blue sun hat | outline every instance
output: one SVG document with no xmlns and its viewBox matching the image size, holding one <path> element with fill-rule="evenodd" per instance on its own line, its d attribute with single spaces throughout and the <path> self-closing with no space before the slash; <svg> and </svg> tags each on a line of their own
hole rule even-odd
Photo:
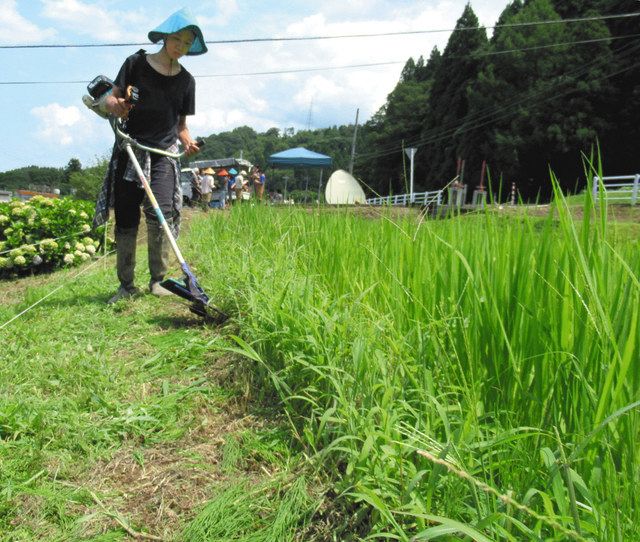
<svg viewBox="0 0 640 542">
<path fill-rule="evenodd" d="M 190 30 L 196 35 L 195 40 L 186 55 L 191 56 L 200 55 L 207 52 L 207 47 L 201 31 L 196 23 L 196 19 L 188 8 L 183 8 L 173 14 L 155 29 L 149 32 L 148 37 L 152 43 L 156 43 L 164 39 L 169 35 L 185 29 Z"/>
</svg>

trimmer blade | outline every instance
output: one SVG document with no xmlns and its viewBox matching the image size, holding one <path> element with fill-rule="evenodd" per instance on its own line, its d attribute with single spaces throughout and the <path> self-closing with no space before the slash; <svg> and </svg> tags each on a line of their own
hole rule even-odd
<svg viewBox="0 0 640 542">
<path fill-rule="evenodd" d="M 172 278 L 162 281 L 161 286 L 176 295 L 190 302 L 189 310 L 195 314 L 202 317 L 206 320 L 217 324 L 221 324 L 229 318 L 227 314 L 210 304 L 205 294 L 204 299 L 195 297 L 184 282 Z"/>
</svg>

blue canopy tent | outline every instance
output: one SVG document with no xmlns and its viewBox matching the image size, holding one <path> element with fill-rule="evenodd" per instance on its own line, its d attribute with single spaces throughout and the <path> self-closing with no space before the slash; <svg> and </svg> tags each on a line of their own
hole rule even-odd
<svg viewBox="0 0 640 542">
<path fill-rule="evenodd" d="M 307 168 L 320 168 L 320 174 L 318 194 L 319 198 L 322 181 L 323 168 L 332 166 L 332 158 L 328 156 L 309 150 L 303 147 L 297 147 L 269 155 L 268 162 L 272 167 L 287 167 L 292 168 L 296 167 Z M 308 190 L 308 175 L 305 190 L 305 194 Z M 285 179 L 285 199 L 286 197 L 286 177 Z"/>
<path fill-rule="evenodd" d="M 297 167 L 320 168 L 327 167 L 332 165 L 332 161 L 331 157 L 309 150 L 303 147 L 298 147 L 270 155 L 268 159 L 268 163 L 273 166 Z"/>
</svg>

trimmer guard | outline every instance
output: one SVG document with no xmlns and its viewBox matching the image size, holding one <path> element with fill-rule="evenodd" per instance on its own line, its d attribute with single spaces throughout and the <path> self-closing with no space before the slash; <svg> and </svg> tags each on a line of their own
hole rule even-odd
<svg viewBox="0 0 640 542">
<path fill-rule="evenodd" d="M 184 276 L 182 280 L 172 279 L 167 279 L 161 282 L 161 286 L 176 295 L 190 302 L 190 310 L 196 314 L 219 324 L 228 319 L 226 314 L 210 304 L 209 299 L 186 264 L 183 267 Z"/>
</svg>

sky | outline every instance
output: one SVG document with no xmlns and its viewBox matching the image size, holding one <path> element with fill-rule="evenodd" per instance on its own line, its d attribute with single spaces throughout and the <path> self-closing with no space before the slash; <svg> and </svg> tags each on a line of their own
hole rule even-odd
<svg viewBox="0 0 640 542">
<path fill-rule="evenodd" d="M 180 59 L 183 66 L 196 77 L 196 114 L 187 120 L 193 137 L 206 136 L 246 125 L 261 133 L 271 128 L 315 129 L 354 123 L 357 109 L 360 123 L 366 122 L 384 103 L 398 81 L 403 65 L 409 58 L 428 57 L 434 45 L 443 50 L 451 32 L 306 41 L 210 44 L 208 54 Z M 74 157 L 86 168 L 108 155 L 114 138 L 107 122 L 88 110 L 81 102 L 87 83 L 99 74 L 114 79 L 125 58 L 140 48 L 136 46 L 91 48 L 0 48 L 0 142 L 0 172 L 30 165 L 63 167 Z M 327 36 L 453 29 L 468 0 L 326 0 L 318 2 L 295 0 L 200 0 L 189 5 L 207 41 L 284 37 Z M 185 5 L 165 0 L 0 0 L 0 46 L 15 45 L 144 43 L 147 52 L 156 52 L 160 46 L 148 43 L 147 33 Z M 509 0 L 477 0 L 472 6 L 482 25 L 493 26 Z M 385 64 L 376 66 L 329 69 L 361 64 Z M 266 75 L 242 75 L 275 71 L 291 72 Z"/>
</svg>

